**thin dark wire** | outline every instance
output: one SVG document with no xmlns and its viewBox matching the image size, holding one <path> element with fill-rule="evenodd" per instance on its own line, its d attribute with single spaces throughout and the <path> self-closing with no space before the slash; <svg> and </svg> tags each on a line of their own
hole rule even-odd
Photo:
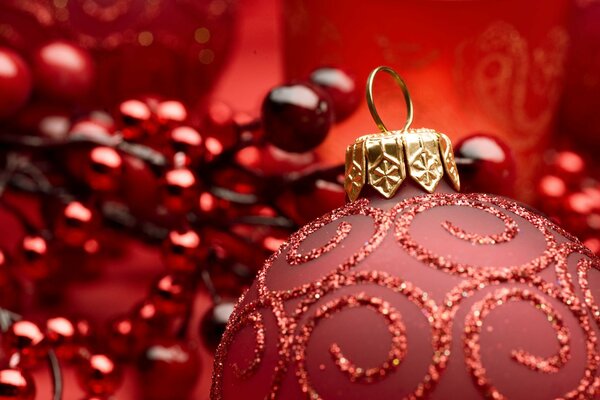
<svg viewBox="0 0 600 400">
<path fill-rule="evenodd" d="M 52 377 L 53 391 L 53 400 L 61 400 L 63 391 L 63 383 L 62 374 L 59 362 L 54 351 L 53 350 L 49 350 L 47 357 L 48 362 Z"/>
</svg>

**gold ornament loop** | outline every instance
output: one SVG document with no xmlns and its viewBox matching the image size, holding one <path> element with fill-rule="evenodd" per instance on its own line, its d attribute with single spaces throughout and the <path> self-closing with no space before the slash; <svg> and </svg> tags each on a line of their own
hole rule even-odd
<svg viewBox="0 0 600 400">
<path fill-rule="evenodd" d="M 398 73 L 390 67 L 386 66 L 379 66 L 370 73 L 367 81 L 366 96 L 367 105 L 376 124 L 382 133 L 388 133 L 389 131 L 383 122 L 376 108 L 373 98 L 373 82 L 378 72 L 385 72 L 392 76 L 401 89 L 403 93 L 407 109 L 407 114 L 406 123 L 400 132 L 406 132 L 412 123 L 413 119 L 413 105 L 407 85 Z"/>
</svg>

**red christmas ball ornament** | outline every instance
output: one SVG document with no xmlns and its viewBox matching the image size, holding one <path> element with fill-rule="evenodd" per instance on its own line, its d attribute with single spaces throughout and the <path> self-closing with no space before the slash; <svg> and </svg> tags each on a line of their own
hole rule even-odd
<svg viewBox="0 0 600 400">
<path fill-rule="evenodd" d="M 515 159 L 510 148 L 500 139 L 488 134 L 474 134 L 463 138 L 457 143 L 455 154 L 463 163 L 459 165 L 461 176 L 463 180 L 463 192 L 480 192 L 511 196 L 515 191 L 516 168 Z"/>
<path fill-rule="evenodd" d="M 37 324 L 26 320 L 21 320 L 13 323 L 3 337 L 3 343 L 6 353 L 13 355 L 16 353 L 18 357 L 13 359 L 11 355 L 10 365 L 13 367 L 17 366 L 26 368 L 38 365 L 47 353 L 48 349 L 44 334 Z"/>
<path fill-rule="evenodd" d="M 418 398 L 503 399 L 598 398 L 599 392 L 598 304 L 600 260 L 576 238 L 537 213 L 503 197 L 479 193 L 459 194 L 460 181 L 449 137 L 429 129 L 413 129 L 387 130 L 375 112 L 383 134 L 362 136 L 347 148 L 345 189 L 350 202 L 308 224 L 295 233 L 268 260 L 233 312 L 215 358 L 211 399 L 260 399 L 381 399 Z M 392 69 L 382 69 L 398 78 Z"/>
<path fill-rule="evenodd" d="M 107 355 L 103 354 L 92 354 L 82 360 L 77 366 L 77 376 L 79 384 L 88 394 L 100 396 L 108 396 L 114 394 L 120 386 L 123 378 L 122 369 L 114 360 Z"/>
<path fill-rule="evenodd" d="M 87 51 L 73 43 L 61 40 L 57 40 L 48 43 L 40 47 L 33 55 L 33 69 L 37 87 L 47 96 L 53 99 L 58 99 L 70 102 L 80 100 L 89 94 L 94 84 L 95 74 L 93 60 Z"/>
<path fill-rule="evenodd" d="M 201 371 L 201 366 L 197 348 L 185 342 L 173 339 L 162 339 L 154 342 L 146 348 L 139 360 L 138 365 L 142 390 L 144 399 L 153 400 L 185 399 L 189 398 L 195 387 Z"/>
<path fill-rule="evenodd" d="M 174 230 L 169 232 L 163 246 L 163 258 L 167 267 L 174 272 L 192 272 L 196 271 L 200 257 L 200 253 L 202 241 L 198 233 L 190 229 L 185 230 Z"/>
<path fill-rule="evenodd" d="M 119 360 L 130 360 L 136 357 L 145 347 L 150 337 L 150 326 L 143 321 L 127 316 L 123 316 L 113 319 L 109 324 L 108 330 L 107 345 L 111 355 L 113 355 Z"/>
<path fill-rule="evenodd" d="M 30 69 L 23 59 L 17 53 L 10 49 L 0 46 L 0 118 L 6 117 L 11 115 L 22 107 L 28 100 L 32 87 L 32 79 Z"/>
<path fill-rule="evenodd" d="M 305 83 L 295 83 L 277 87 L 271 90 L 267 95 L 262 104 L 262 119 L 266 140 L 284 151 L 302 153 L 313 149 L 325 140 L 333 121 L 333 111 L 327 94 L 321 89 L 313 85 Z"/>
<path fill-rule="evenodd" d="M 354 78 L 345 71 L 339 68 L 327 67 L 322 67 L 313 71 L 310 75 L 310 81 L 317 85 L 327 93 L 331 100 L 333 108 L 335 121 L 338 122 L 348 118 L 358 107 L 360 103 L 361 94 Z"/>
<path fill-rule="evenodd" d="M 188 112 L 186 106 L 180 101 L 176 100 L 160 101 L 156 107 L 156 115 L 158 122 L 164 126 L 171 126 L 179 124 L 185 122 L 188 117 Z"/>
<path fill-rule="evenodd" d="M 36 398 L 36 388 L 34 380 L 28 373 L 19 369 L 8 368 L 0 370 L 0 400 L 32 400 Z"/>
<path fill-rule="evenodd" d="M 110 191 L 114 190 L 118 187 L 123 168 L 123 161 L 121 156 L 114 148 L 103 146 L 98 146 L 89 151 L 88 162 L 85 173 L 86 183 L 93 189 L 101 191 Z"/>
<path fill-rule="evenodd" d="M 55 230 L 55 236 L 69 246 L 82 246 L 91 236 L 95 227 L 96 218 L 92 210 L 78 201 L 71 201 L 65 205 L 56 223 Z"/>
</svg>

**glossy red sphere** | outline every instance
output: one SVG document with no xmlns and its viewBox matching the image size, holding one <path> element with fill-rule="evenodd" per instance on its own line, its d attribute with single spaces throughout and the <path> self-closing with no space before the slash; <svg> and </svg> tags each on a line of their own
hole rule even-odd
<svg viewBox="0 0 600 400">
<path fill-rule="evenodd" d="M 153 132 L 154 116 L 152 110 L 146 102 L 136 99 L 131 99 L 122 102 L 118 105 L 116 114 L 117 122 L 117 126 L 126 140 L 138 140 Z"/>
<path fill-rule="evenodd" d="M 22 107 L 28 100 L 32 87 L 32 79 L 30 69 L 21 56 L 12 50 L 4 47 L 0 47 L 0 118 L 6 117 L 11 115 Z"/>
<path fill-rule="evenodd" d="M 193 230 L 173 230 L 168 233 L 163 245 L 163 258 L 168 269 L 173 271 L 188 272 L 192 272 L 197 269 L 200 258 L 200 253 L 202 241 L 198 233 Z"/>
<path fill-rule="evenodd" d="M 175 168 L 165 172 L 161 185 L 161 190 L 162 204 L 170 211 L 174 213 L 183 213 L 191 210 L 194 206 L 197 199 L 198 191 L 198 182 L 196 176 L 190 169 L 184 168 Z"/>
<path fill-rule="evenodd" d="M 7 368 L 7 369 L 0 369 L 0 400 L 34 400 L 36 397 L 36 387 L 33 378 L 25 371 L 18 369 Z"/>
<path fill-rule="evenodd" d="M 150 326 L 142 320 L 134 318 L 130 316 L 121 316 L 110 321 L 106 339 L 106 343 L 111 355 L 115 356 L 117 360 L 131 360 L 136 357 L 145 346 L 150 338 Z"/>
<path fill-rule="evenodd" d="M 329 96 L 331 100 L 334 113 L 334 117 L 336 122 L 342 121 L 350 116 L 358 107 L 362 98 L 362 93 L 359 89 L 354 77 L 353 77 L 345 71 L 339 68 L 327 67 L 322 67 L 313 71 L 310 75 L 310 81 L 324 90 Z"/>
<path fill-rule="evenodd" d="M 41 279 L 47 277 L 51 271 L 52 266 L 52 258 L 50 254 L 49 244 L 45 238 L 39 235 L 26 235 L 21 241 L 18 249 L 17 260 L 18 265 L 17 266 L 18 270 L 29 279 Z"/>
<path fill-rule="evenodd" d="M 262 119 L 266 140 L 283 150 L 290 152 L 305 152 L 313 149 L 325 140 L 333 121 L 333 110 L 326 93 L 316 86 L 303 83 L 298 83 L 279 86 L 273 89 L 268 93 L 262 104 Z"/>
<path fill-rule="evenodd" d="M 119 184 L 119 179 L 122 175 L 123 161 L 121 156 L 114 148 L 103 146 L 99 146 L 92 149 L 89 153 L 88 163 L 86 171 L 86 182 L 92 189 L 103 191 L 111 191 L 117 188 Z"/>
<path fill-rule="evenodd" d="M 180 153 L 184 155 L 186 159 L 183 165 L 177 165 L 180 166 L 187 166 L 191 164 L 197 165 L 201 162 L 204 152 L 204 142 L 203 138 L 197 130 L 188 126 L 179 126 L 170 130 L 167 134 L 173 155 Z"/>
<path fill-rule="evenodd" d="M 193 293 L 193 282 L 188 275 L 178 274 L 166 274 L 158 279 L 152 287 L 150 295 L 150 301 L 155 305 L 158 312 L 167 315 L 181 315 L 189 306 Z"/>
<path fill-rule="evenodd" d="M 95 73 L 94 62 L 87 51 L 73 43 L 61 40 L 46 43 L 36 51 L 33 57 L 33 68 L 37 87 L 46 95 L 54 99 L 69 101 L 80 100 L 89 94 L 94 84 Z"/>
<path fill-rule="evenodd" d="M 107 355 L 103 354 L 92 354 L 81 361 L 77 366 L 77 376 L 79 384 L 88 394 L 95 395 L 111 395 L 117 391 L 121 384 L 123 377 L 122 369 L 114 360 Z"/>
<path fill-rule="evenodd" d="M 75 358 L 83 344 L 83 338 L 80 336 L 75 322 L 67 318 L 58 316 L 60 317 L 49 318 L 46 322 L 46 337 L 49 344 L 54 350 L 58 357 L 65 360 L 71 360 Z"/>
<path fill-rule="evenodd" d="M 93 233 L 96 223 L 96 218 L 92 210 L 78 201 L 71 201 L 65 205 L 56 222 L 55 229 L 55 236 L 64 243 L 70 246 L 82 246 L 90 237 Z"/>
<path fill-rule="evenodd" d="M 10 362 L 11 366 L 28 367 L 39 365 L 47 353 L 48 349 L 44 334 L 38 325 L 30 321 L 25 320 L 21 320 L 13 323 L 2 339 L 5 351 L 9 354 L 18 354 L 18 358 L 11 358 Z"/>
<path fill-rule="evenodd" d="M 458 166 L 461 177 L 461 191 L 466 192 L 482 192 L 510 196 L 514 193 L 516 176 L 516 165 L 513 153 L 509 146 L 498 138 L 491 135 L 478 133 L 463 138 L 455 146 L 455 156 L 464 162 Z"/>
<path fill-rule="evenodd" d="M 156 107 L 156 115 L 159 123 L 165 126 L 172 126 L 183 123 L 188 117 L 188 112 L 186 106 L 180 101 L 176 100 L 160 101 Z"/>
<path fill-rule="evenodd" d="M 208 104 L 201 125 L 203 134 L 206 136 L 206 147 L 207 153 L 206 155 L 209 160 L 217 156 L 223 152 L 235 146 L 239 141 L 239 135 L 235 118 L 235 114 L 229 105 L 220 101 L 213 101 Z"/>
<path fill-rule="evenodd" d="M 139 361 L 138 366 L 140 373 L 140 385 L 142 389 L 144 399 L 149 400 L 189 399 L 193 391 L 201 372 L 201 366 L 197 348 L 185 342 L 172 339 L 162 339 L 152 343 L 143 353 Z"/>
<path fill-rule="evenodd" d="M 200 335 L 207 349 L 213 352 L 215 351 L 220 341 L 224 332 L 229 318 L 235 307 L 235 301 L 231 300 L 224 300 L 215 304 L 210 308 L 206 312 L 203 316 L 200 323 Z"/>
</svg>

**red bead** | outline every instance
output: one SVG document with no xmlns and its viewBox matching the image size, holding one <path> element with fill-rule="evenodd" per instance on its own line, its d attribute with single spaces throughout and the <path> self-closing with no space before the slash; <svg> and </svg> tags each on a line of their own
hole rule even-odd
<svg viewBox="0 0 600 400">
<path fill-rule="evenodd" d="M 32 87 L 32 79 L 30 69 L 22 58 L 15 52 L 7 48 L 0 47 L 0 118 L 9 116 L 24 106 L 29 97 Z"/>
<path fill-rule="evenodd" d="M 163 246 L 163 258 L 166 265 L 170 270 L 184 272 L 192 272 L 196 270 L 199 259 L 199 254 L 202 242 L 200 237 L 194 230 L 174 230 L 169 232 Z"/>
<path fill-rule="evenodd" d="M 303 225 L 322 215 L 331 210 L 335 209 L 344 205 L 346 195 L 343 186 L 335 182 L 318 179 L 300 187 L 285 191 L 277 198 L 277 204 L 283 213 L 299 225 Z"/>
<path fill-rule="evenodd" d="M 121 368 L 115 361 L 105 354 L 93 354 L 81 361 L 77 368 L 77 375 L 80 386 L 89 394 L 96 395 L 110 395 L 116 392 L 121 384 L 123 376 Z"/>
<path fill-rule="evenodd" d="M 159 123 L 168 126 L 170 126 L 184 122 L 187 118 L 188 114 L 187 110 L 185 106 L 182 102 L 175 100 L 170 100 L 168 101 L 163 101 L 158 103 L 156 107 L 156 115 Z"/>
<path fill-rule="evenodd" d="M 193 283 L 188 275 L 172 274 L 167 274 L 158 279 L 151 289 L 150 300 L 155 305 L 158 312 L 167 315 L 179 315 L 185 312 L 188 307 L 193 295 Z"/>
<path fill-rule="evenodd" d="M 316 147 L 324 141 L 330 129 L 333 119 L 333 111 L 326 94 L 319 88 L 310 84 L 298 83 L 276 87 L 269 92 L 262 104 L 262 118 L 266 140 L 283 150 L 290 152 L 306 152 Z"/>
<path fill-rule="evenodd" d="M 147 400 L 163 400 L 186 399 L 190 398 L 201 372 L 201 366 L 198 351 L 189 344 L 173 339 L 162 339 L 155 342 L 145 350 L 139 362 L 138 366 L 141 376 L 141 387 L 143 391 L 143 398 Z"/>
<path fill-rule="evenodd" d="M 145 346 L 149 340 L 150 328 L 148 324 L 140 320 L 135 320 L 131 317 L 127 316 L 121 316 L 111 321 L 109 325 L 106 340 L 107 345 L 111 355 L 115 356 L 117 360 L 130 360 L 136 357 Z"/>
<path fill-rule="evenodd" d="M 239 136 L 234 113 L 230 106 L 225 103 L 218 101 L 213 101 L 208 105 L 207 110 L 202 122 L 202 130 L 206 135 L 206 146 L 209 158 L 218 155 L 224 151 L 232 148 L 239 142 Z"/>
<path fill-rule="evenodd" d="M 183 153 L 186 157 L 188 161 L 184 166 L 191 164 L 197 164 L 200 162 L 204 152 L 203 139 L 199 132 L 195 129 L 188 126 L 180 126 L 175 128 L 174 128 L 168 132 L 168 137 L 173 153 Z"/>
<path fill-rule="evenodd" d="M 575 188 L 585 176 L 586 170 L 586 165 L 585 161 L 581 155 L 572 151 L 561 151 L 551 156 L 550 164 L 549 166 L 556 175 L 564 179 L 566 183 L 568 183 L 570 187 Z"/>
<path fill-rule="evenodd" d="M 318 157 L 314 152 L 298 153 L 289 153 L 268 144 L 264 146 L 249 146 L 242 149 L 236 153 L 235 157 L 236 163 L 253 172 L 262 176 L 286 176 L 295 173 L 301 173 L 314 168 L 318 161 Z"/>
<path fill-rule="evenodd" d="M 125 140 L 138 140 L 150 133 L 153 133 L 154 116 L 150 108 L 147 103 L 136 99 L 131 99 L 120 103 L 117 110 L 117 123 Z"/>
<path fill-rule="evenodd" d="M 110 147 L 99 146 L 92 149 L 89 154 L 89 159 L 86 174 L 86 182 L 92 189 L 103 191 L 111 191 L 117 188 L 119 182 L 118 180 L 122 174 L 122 167 L 123 161 L 121 155 L 114 149 Z"/>
<path fill-rule="evenodd" d="M 200 324 L 200 335 L 207 349 L 214 352 L 220 342 L 230 316 L 234 309 L 236 302 L 231 300 L 226 300 L 213 305 L 212 307 L 208 309 L 202 318 Z"/>
<path fill-rule="evenodd" d="M 197 180 L 192 171 L 186 168 L 174 168 L 166 172 L 162 181 L 161 188 L 162 204 L 170 211 L 176 213 L 184 213 L 189 211 L 194 207 L 197 196 Z"/>
<path fill-rule="evenodd" d="M 461 187 L 463 192 L 480 192 L 511 196 L 515 190 L 516 168 L 515 160 L 512 151 L 506 144 L 496 137 L 485 134 L 473 134 L 460 140 L 455 148 L 455 156 L 468 164 L 459 164 L 459 170 L 461 177 Z"/>
<path fill-rule="evenodd" d="M 77 201 L 71 201 L 65 205 L 60 215 L 55 227 L 55 234 L 61 241 L 70 246 L 82 246 L 90 237 L 95 227 L 96 219 L 92 210 L 81 203 Z"/>
<path fill-rule="evenodd" d="M 87 51 L 70 42 L 59 40 L 49 43 L 39 48 L 33 56 L 34 73 L 37 86 L 46 95 L 54 99 L 70 101 L 78 100 L 89 94 L 94 84 L 95 73 L 93 60 Z"/>
<path fill-rule="evenodd" d="M 36 235 L 27 235 L 22 240 L 19 247 L 17 256 L 18 270 L 24 274 L 28 279 L 42 279 L 48 276 L 52 267 L 49 252 L 49 246 L 46 240 L 42 236 Z"/>
<path fill-rule="evenodd" d="M 73 360 L 79 352 L 79 350 L 83 344 L 83 340 L 79 334 L 76 323 L 71 320 L 64 317 L 56 317 L 46 320 L 46 337 L 50 346 L 53 348 L 58 357 L 64 360 Z"/>
<path fill-rule="evenodd" d="M 26 372 L 19 369 L 8 368 L 0 370 L 0 400 L 33 400 L 36 396 L 36 387 L 33 378 Z"/>
<path fill-rule="evenodd" d="M 30 367 L 38 365 L 47 353 L 48 349 L 44 334 L 36 324 L 30 321 L 25 320 L 21 320 L 13 323 L 3 337 L 3 343 L 5 351 L 9 354 L 18 354 L 18 358 L 11 358 L 11 367 L 19 366 L 20 367 Z"/>
<path fill-rule="evenodd" d="M 69 135 L 73 136 L 74 135 L 88 137 L 101 140 L 111 135 L 113 131 L 113 127 L 110 125 L 109 121 L 102 121 L 97 119 L 85 118 L 77 121 L 72 125 L 69 131 Z"/>
<path fill-rule="evenodd" d="M 317 85 L 329 95 L 332 103 L 334 113 L 334 117 L 337 123 L 349 117 L 358 107 L 362 98 L 360 90 L 356 84 L 355 79 L 346 72 L 338 68 L 327 67 L 323 67 L 315 70 L 311 73 L 310 78 L 311 82 Z"/>
</svg>

